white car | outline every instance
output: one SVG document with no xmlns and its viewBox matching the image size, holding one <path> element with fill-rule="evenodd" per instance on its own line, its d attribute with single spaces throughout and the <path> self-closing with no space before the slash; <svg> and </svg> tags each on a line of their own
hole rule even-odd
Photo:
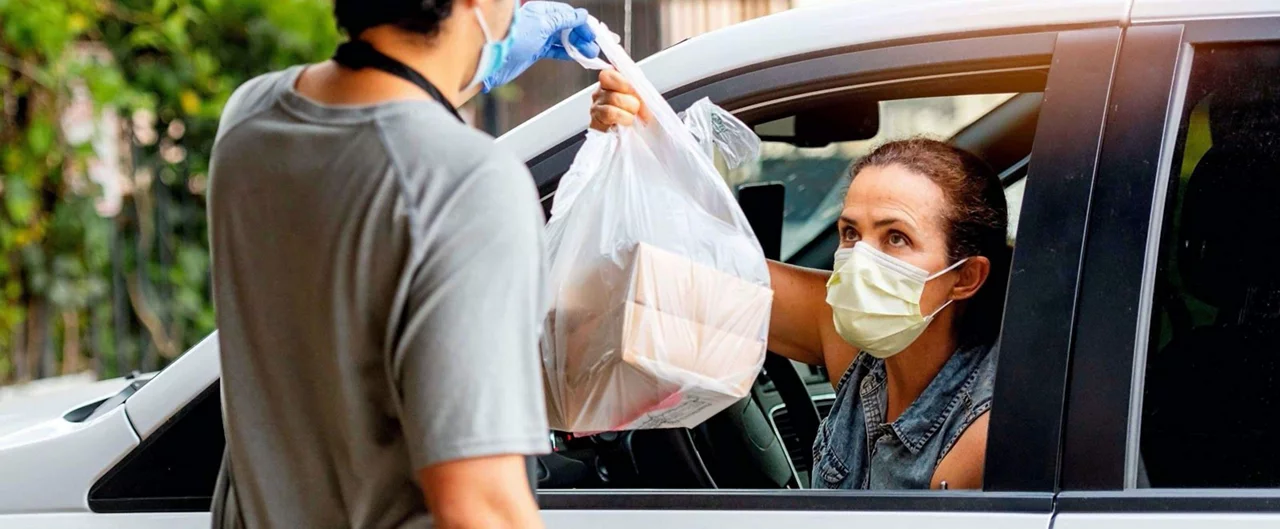
<svg viewBox="0 0 1280 529">
<path fill-rule="evenodd" d="M 941 136 L 984 156 L 1005 178 L 1016 248 L 1007 300 L 982 491 L 808 491 L 811 430 L 833 396 L 823 372 L 772 361 L 749 399 L 691 430 L 621 432 L 585 438 L 554 434 L 557 452 L 538 460 L 539 498 L 550 528 L 1028 528 L 1243 528 L 1280 526 L 1280 326 L 1280 229 L 1280 0 L 872 0 L 789 11 L 691 39 L 642 61 L 646 73 L 678 110 L 706 96 L 753 125 L 766 142 L 762 161 L 727 175 L 732 184 L 782 181 L 787 191 L 784 207 L 745 206 L 763 233 L 782 234 L 772 253 L 787 261 L 813 267 L 830 266 L 841 175 L 850 161 L 879 140 L 919 134 Z M 97 383 L 90 394 L 44 397 L 33 403 L 0 403 L 0 528 L 207 527 L 210 497 L 223 450 L 217 342 L 211 336 L 159 374 Z M 526 160 L 548 204 L 582 140 L 588 118 L 590 87 L 503 136 L 498 143 Z"/>
</svg>

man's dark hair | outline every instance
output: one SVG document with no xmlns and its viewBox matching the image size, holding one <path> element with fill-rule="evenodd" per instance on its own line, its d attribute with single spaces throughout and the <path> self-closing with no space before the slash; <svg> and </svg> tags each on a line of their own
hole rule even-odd
<svg viewBox="0 0 1280 529">
<path fill-rule="evenodd" d="M 335 0 L 335 17 L 339 28 L 345 31 L 350 38 L 355 39 L 366 29 L 376 26 L 390 24 L 405 30 L 429 36 L 434 35 L 439 29 L 440 23 L 450 15 L 453 5 L 453 0 Z"/>
</svg>

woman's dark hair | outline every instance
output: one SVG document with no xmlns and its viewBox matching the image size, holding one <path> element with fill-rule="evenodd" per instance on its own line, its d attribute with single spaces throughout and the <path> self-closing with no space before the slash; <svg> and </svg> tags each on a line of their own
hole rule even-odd
<svg viewBox="0 0 1280 529">
<path fill-rule="evenodd" d="M 1008 209 L 1003 186 L 999 178 L 989 165 L 976 155 L 943 142 L 929 139 L 917 138 L 890 142 L 880 146 L 852 166 L 851 173 L 854 177 L 865 168 L 897 165 L 926 176 L 942 190 L 950 206 L 943 214 L 948 246 L 949 262 L 953 263 L 968 257 L 985 256 L 991 263 L 991 271 L 984 285 L 965 305 L 961 312 L 958 330 L 961 344 L 992 344 L 999 335 L 1012 251 L 1007 242 Z"/>
<path fill-rule="evenodd" d="M 391 24 L 405 30 L 429 36 L 434 35 L 439 29 L 440 23 L 450 16 L 454 0 L 335 0 L 335 17 L 339 28 L 345 31 L 350 38 L 355 39 L 365 30 L 375 26 Z"/>
</svg>

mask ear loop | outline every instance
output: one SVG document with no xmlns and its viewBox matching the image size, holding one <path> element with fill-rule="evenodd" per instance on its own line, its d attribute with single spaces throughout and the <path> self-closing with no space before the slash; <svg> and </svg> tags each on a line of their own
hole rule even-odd
<svg viewBox="0 0 1280 529">
<path fill-rule="evenodd" d="M 955 269 L 967 262 L 971 258 L 965 257 L 967 258 L 962 259 L 942 270 L 932 275 L 928 276 L 925 280 L 927 282 Z"/>
<path fill-rule="evenodd" d="M 969 260 L 970 258 L 967 257 L 930 276 L 926 280 L 926 282 L 936 278 L 959 267 Z M 932 313 L 926 319 L 931 321 L 934 317 L 949 305 L 956 300 L 949 298 L 946 302 Z"/>
<path fill-rule="evenodd" d="M 476 17 L 486 44 L 493 42 L 493 39 L 485 21 L 482 12 L 478 6 L 473 7 L 473 12 Z"/>
</svg>

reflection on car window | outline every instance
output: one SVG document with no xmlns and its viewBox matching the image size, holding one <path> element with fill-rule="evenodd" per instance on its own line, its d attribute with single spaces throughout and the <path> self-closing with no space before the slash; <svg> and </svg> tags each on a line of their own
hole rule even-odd
<svg viewBox="0 0 1280 529">
<path fill-rule="evenodd" d="M 841 211 L 843 195 L 849 181 L 847 170 L 853 161 L 868 153 L 877 146 L 890 140 L 918 136 L 947 139 L 1016 94 L 982 94 L 880 101 L 880 127 L 876 136 L 867 140 L 836 143 L 820 148 L 803 148 L 780 142 L 763 142 L 760 159 L 729 172 L 725 177 L 732 188 L 745 183 L 781 181 L 787 185 L 785 205 L 782 251 L 783 260 L 789 259 L 806 244 L 831 226 Z"/>
<path fill-rule="evenodd" d="M 1010 246 L 1014 246 L 1023 198 L 1027 181 L 1024 175 L 1012 183 L 1005 186 L 1005 192 L 1008 211 L 1008 231 L 1007 236 Z"/>
<path fill-rule="evenodd" d="M 1196 47 L 1167 196 L 1156 279 L 1143 401 L 1140 447 L 1149 486 L 1191 488 L 1280 487 L 1280 424 L 1274 420 L 1280 410 L 1280 243 L 1280 132 L 1280 44 Z"/>
</svg>

